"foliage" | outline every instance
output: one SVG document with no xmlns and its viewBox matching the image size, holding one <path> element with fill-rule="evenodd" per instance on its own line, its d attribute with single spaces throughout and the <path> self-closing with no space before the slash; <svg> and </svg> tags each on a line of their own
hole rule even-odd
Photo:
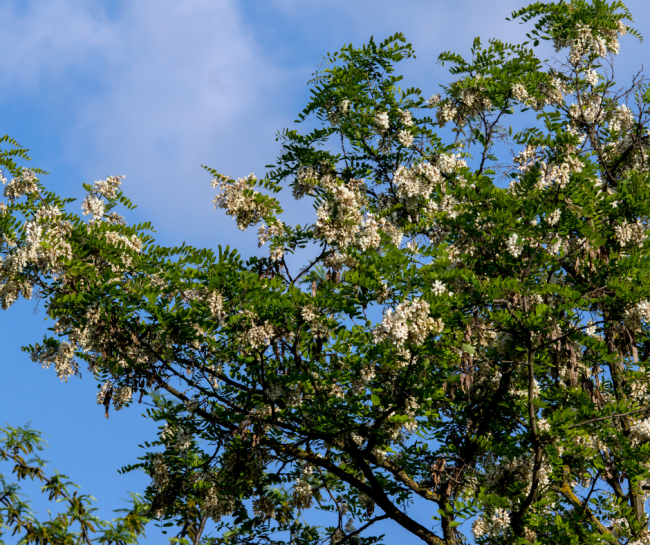
<svg viewBox="0 0 650 545">
<path fill-rule="evenodd" d="M 110 521 L 103 521 L 94 514 L 98 508 L 92 507 L 94 497 L 70 490 L 78 487 L 64 475 L 57 472 L 49 476 L 45 472 L 46 462 L 37 454 L 46 446 L 41 433 L 28 427 L 16 428 L 10 426 L 0 429 L 0 461 L 13 463 L 12 472 L 18 482 L 10 482 L 0 473 L 0 543 L 5 544 L 1 536 L 11 530 L 11 536 L 18 536 L 18 544 L 78 544 L 125 545 L 136 543 L 139 536 L 144 535 L 144 529 L 148 519 L 145 514 L 145 504 L 138 495 L 131 494 L 131 508 L 122 510 L 126 515 Z M 21 492 L 19 481 L 27 480 L 42 483 L 41 492 L 47 496 L 48 501 L 61 504 L 66 508 L 54 516 L 48 511 L 50 518 L 46 521 L 40 522 Z"/>
<path fill-rule="evenodd" d="M 232 249 L 167 248 L 156 245 L 146 224 L 129 226 L 113 209 L 132 206 L 120 190 L 120 176 L 90 185 L 82 208 L 89 221 L 73 213 L 30 172 L 2 158 L 14 179 L 7 184 L 0 226 L 3 236 L 0 299 L 4 308 L 36 289 L 56 323 L 51 336 L 28 348 L 32 358 L 67 380 L 84 362 L 99 381 L 98 404 L 119 410 L 147 394 L 155 403 L 148 415 L 162 424 L 160 434 L 137 465 L 153 477 L 146 494 L 150 516 L 179 526 L 178 539 L 219 543 L 375 543 L 388 520 L 429 544 L 467 543 L 470 528 L 477 543 L 650 543 L 645 503 L 650 485 L 650 415 L 648 404 L 650 285 L 647 233 L 650 204 L 648 88 L 640 77 L 621 90 L 613 80 L 613 59 L 631 16 L 621 2 L 534 3 L 511 17 L 533 25 L 525 44 L 474 41 L 469 60 L 448 51 L 439 57 L 457 79 L 428 101 L 417 88 L 401 89 L 396 64 L 415 55 L 401 34 L 333 54 L 312 81 L 312 97 L 298 120 L 317 119 L 319 127 L 305 133 L 290 129 L 279 134 L 283 151 L 265 178 L 232 179 L 208 167 L 220 192 L 213 202 L 244 229 L 259 224 L 259 244 L 269 244 L 269 255 L 244 260 Z M 289 187 L 294 198 L 313 201 L 314 223 L 292 226 L 275 196 Z M 541 61 L 537 52 L 541 43 L 550 42 L 565 60 Z"/>
</svg>

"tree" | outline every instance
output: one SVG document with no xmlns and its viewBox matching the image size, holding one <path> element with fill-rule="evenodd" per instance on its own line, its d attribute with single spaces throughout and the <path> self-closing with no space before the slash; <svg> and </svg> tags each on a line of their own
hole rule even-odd
<svg viewBox="0 0 650 545">
<path fill-rule="evenodd" d="M 535 3 L 512 14 L 512 19 L 533 25 L 524 44 L 474 40 L 469 60 L 449 52 L 439 56 L 457 80 L 427 101 L 417 88 L 400 89 L 395 64 L 414 55 L 402 34 L 330 55 L 311 83 L 314 94 L 298 120 L 317 119 L 319 127 L 304 134 L 292 129 L 281 132 L 282 154 L 265 177 L 232 179 L 208 167 L 219 193 L 213 202 L 244 229 L 259 225 L 259 245 L 269 244 L 270 253 L 244 260 L 232 249 L 167 248 L 156 245 L 148 224 L 128 225 L 114 208 L 133 205 L 120 191 L 121 176 L 90 184 L 82 206 L 86 222 L 12 157 L 26 153 L 14 143 L 2 157 L 13 178 L 4 188 L 1 302 L 4 308 L 35 290 L 56 323 L 51 336 L 27 348 L 33 359 L 67 380 L 84 363 L 99 381 L 98 404 L 118 410 L 147 395 L 155 405 L 147 414 L 161 423 L 160 435 L 135 466 L 153 477 L 145 496 L 149 516 L 178 524 L 181 539 L 214 543 L 377 543 L 388 520 L 429 544 L 488 543 L 649 543 L 645 504 L 650 488 L 650 410 L 648 403 L 650 288 L 647 230 L 650 208 L 648 87 L 640 76 L 622 89 L 612 79 L 620 34 L 638 34 L 623 22 L 632 16 L 621 2 L 575 0 L 569 3 Z M 291 225 L 277 195 L 289 186 L 295 199 L 312 200 L 316 214 L 313 225 Z M 552 44 L 561 60 L 543 61 L 536 55 L 543 40 Z"/>
<path fill-rule="evenodd" d="M 49 501 L 65 505 L 65 509 L 54 516 L 48 511 L 50 518 L 46 521 L 40 522 L 23 495 L 19 483 L 9 481 L 0 473 L 0 543 L 4 545 L 2 538 L 5 529 L 11 532 L 12 537 L 18 535 L 20 544 L 33 544 L 40 545 L 51 544 L 70 545 L 98 543 L 104 545 L 126 545 L 136 543 L 149 521 L 147 514 L 148 506 L 138 495 L 131 494 L 131 509 L 121 509 L 127 514 L 110 522 L 101 520 L 95 513 L 98 509 L 92 506 L 94 498 L 86 494 L 80 495 L 70 490 L 78 486 L 68 480 L 67 476 L 56 472 L 48 477 L 44 470 L 47 464 L 38 454 L 46 446 L 41 433 L 28 427 L 15 427 L 0 428 L 0 461 L 6 461 L 13 464 L 12 472 L 18 482 L 27 479 L 42 483 L 41 492 L 47 495 Z"/>
</svg>

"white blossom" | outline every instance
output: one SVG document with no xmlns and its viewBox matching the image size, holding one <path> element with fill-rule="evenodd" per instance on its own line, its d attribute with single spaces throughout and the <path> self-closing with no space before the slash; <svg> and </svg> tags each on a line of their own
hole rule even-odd
<svg viewBox="0 0 650 545">
<path fill-rule="evenodd" d="M 650 419 L 645 419 L 635 422 L 630 428 L 630 436 L 633 446 L 646 442 L 650 439 Z"/>
<path fill-rule="evenodd" d="M 439 280 L 435 280 L 432 286 L 432 291 L 434 295 L 439 296 L 445 294 L 447 291 L 447 287 Z"/>
<path fill-rule="evenodd" d="M 127 385 L 123 385 L 115 389 L 113 396 L 113 402 L 115 410 L 120 410 L 127 404 L 131 401 L 132 397 L 132 391 L 131 387 Z"/>
<path fill-rule="evenodd" d="M 413 123 L 412 116 L 411 112 L 407 110 L 405 111 L 399 110 L 400 117 L 400 121 L 406 126 L 409 127 L 413 126 Z"/>
<path fill-rule="evenodd" d="M 450 102 L 446 101 L 440 104 L 436 113 L 437 122 L 440 127 L 444 127 L 448 122 L 454 120 L 458 114 L 458 110 Z"/>
<path fill-rule="evenodd" d="M 187 450 L 191 445 L 193 440 L 193 436 L 191 432 L 181 426 L 176 433 L 175 441 L 175 445 L 178 450 L 183 451 Z"/>
<path fill-rule="evenodd" d="M 525 86 L 520 83 L 517 83 L 512 86 L 512 94 L 516 100 L 523 103 L 527 101 L 529 97 L 528 91 L 526 90 Z"/>
<path fill-rule="evenodd" d="M 387 112 L 378 112 L 375 117 L 375 123 L 378 133 L 382 134 L 386 133 L 390 127 L 389 116 Z"/>
<path fill-rule="evenodd" d="M 423 343 L 430 332 L 439 332 L 445 327 L 439 319 L 434 319 L 429 316 L 429 305 L 425 300 L 415 299 L 412 301 L 399 304 L 394 311 L 390 309 L 386 310 L 381 323 L 375 333 L 377 340 L 388 339 L 397 346 L 401 346 L 407 343 L 418 345 Z"/>
<path fill-rule="evenodd" d="M 629 245 L 634 245 L 641 247 L 647 238 L 646 227 L 638 218 L 636 221 L 631 223 L 624 220 L 621 223 L 614 226 L 614 231 L 617 241 L 621 247 L 625 247 Z"/>
<path fill-rule="evenodd" d="M 497 508 L 492 515 L 488 517 L 486 514 L 477 518 L 472 525 L 472 533 L 476 539 L 487 537 L 495 538 L 503 534 L 510 525 L 510 516 L 508 512 L 501 508 Z"/>
<path fill-rule="evenodd" d="M 524 246 L 523 241 L 518 235 L 513 233 L 508 239 L 506 245 L 508 252 L 515 258 L 520 256 L 523 251 Z"/>
<path fill-rule="evenodd" d="M 560 209 L 556 209 L 555 211 L 550 214 L 547 218 L 547 222 L 549 226 L 553 226 L 557 224 L 560 220 L 561 216 L 561 211 Z"/>
<path fill-rule="evenodd" d="M 109 176 L 104 180 L 96 181 L 93 187 L 94 191 L 106 198 L 111 199 L 115 198 L 118 190 L 125 177 L 124 175 L 120 175 L 116 176 Z"/>
<path fill-rule="evenodd" d="M 621 105 L 616 108 L 608 119 L 610 131 L 615 132 L 623 131 L 629 129 L 634 123 L 634 113 L 625 105 Z"/>
<path fill-rule="evenodd" d="M 24 195 L 32 194 L 38 191 L 38 188 L 36 183 L 37 179 L 33 171 L 29 169 L 23 168 L 20 175 L 5 185 L 4 192 L 4 196 L 8 198 L 12 203 Z M 3 185 L 7 182 L 3 176 Z"/>
<path fill-rule="evenodd" d="M 436 162 L 438 167 L 443 174 L 450 174 L 462 168 L 467 167 L 466 161 L 458 154 L 441 154 L 438 158 Z"/>
<path fill-rule="evenodd" d="M 83 215 L 92 215 L 93 220 L 100 220 L 104 216 L 105 208 L 105 204 L 103 200 L 93 195 L 87 195 L 82 203 L 82 207 Z"/>
<path fill-rule="evenodd" d="M 234 181 L 224 176 L 213 178 L 212 187 L 219 187 L 222 192 L 213 198 L 214 209 L 224 209 L 228 215 L 236 220 L 238 229 L 243 230 L 258 223 L 273 211 L 276 205 L 275 199 L 261 199 L 261 193 L 253 190 L 256 180 L 255 176 L 251 173 L 247 177 L 238 179 Z"/>
<path fill-rule="evenodd" d="M 159 452 L 154 459 L 153 464 L 153 469 L 152 473 L 153 483 L 154 487 L 159 490 L 163 490 L 167 485 L 170 481 L 169 471 L 168 468 L 164 462 L 161 454 Z"/>
<path fill-rule="evenodd" d="M 312 487 L 307 481 L 303 480 L 299 480 L 294 484 L 293 491 L 293 495 L 292 499 L 293 505 L 299 509 L 306 509 L 310 507 L 312 502 Z"/>
<path fill-rule="evenodd" d="M 406 130 L 401 130 L 398 134 L 398 139 L 401 145 L 408 148 L 412 146 L 414 139 L 413 135 L 408 131 Z"/>
<path fill-rule="evenodd" d="M 597 85 L 600 78 L 600 77 L 597 71 L 592 69 L 590 69 L 585 71 L 583 75 L 585 80 L 590 84 L 593 86 Z"/>
</svg>

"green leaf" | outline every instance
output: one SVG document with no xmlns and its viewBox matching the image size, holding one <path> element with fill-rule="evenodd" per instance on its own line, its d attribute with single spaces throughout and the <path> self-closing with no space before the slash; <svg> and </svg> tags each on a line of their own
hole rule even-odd
<svg viewBox="0 0 650 545">
<path fill-rule="evenodd" d="M 471 345 L 467 344 L 462 344 L 462 347 L 463 351 L 471 355 L 475 354 L 475 350 Z"/>
</svg>

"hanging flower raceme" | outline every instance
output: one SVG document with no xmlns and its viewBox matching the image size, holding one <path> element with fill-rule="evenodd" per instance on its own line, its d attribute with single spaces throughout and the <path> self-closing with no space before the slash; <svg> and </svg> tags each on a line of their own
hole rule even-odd
<svg viewBox="0 0 650 545">
<path fill-rule="evenodd" d="M 394 310 L 390 309 L 385 310 L 382 321 L 375 331 L 375 337 L 378 341 L 387 340 L 398 347 L 406 344 L 421 345 L 431 333 L 439 333 L 445 327 L 441 320 L 430 317 L 429 313 L 430 307 L 426 301 L 417 298 L 412 301 L 399 304 Z"/>
<path fill-rule="evenodd" d="M 213 199 L 214 208 L 226 210 L 226 214 L 236 219 L 238 229 L 245 230 L 249 227 L 258 223 L 275 212 L 279 208 L 276 200 L 252 189 L 256 186 L 257 179 L 252 173 L 244 178 L 240 178 L 235 181 L 223 175 L 216 177 L 212 180 L 212 187 L 221 189 L 221 193 Z"/>
</svg>

